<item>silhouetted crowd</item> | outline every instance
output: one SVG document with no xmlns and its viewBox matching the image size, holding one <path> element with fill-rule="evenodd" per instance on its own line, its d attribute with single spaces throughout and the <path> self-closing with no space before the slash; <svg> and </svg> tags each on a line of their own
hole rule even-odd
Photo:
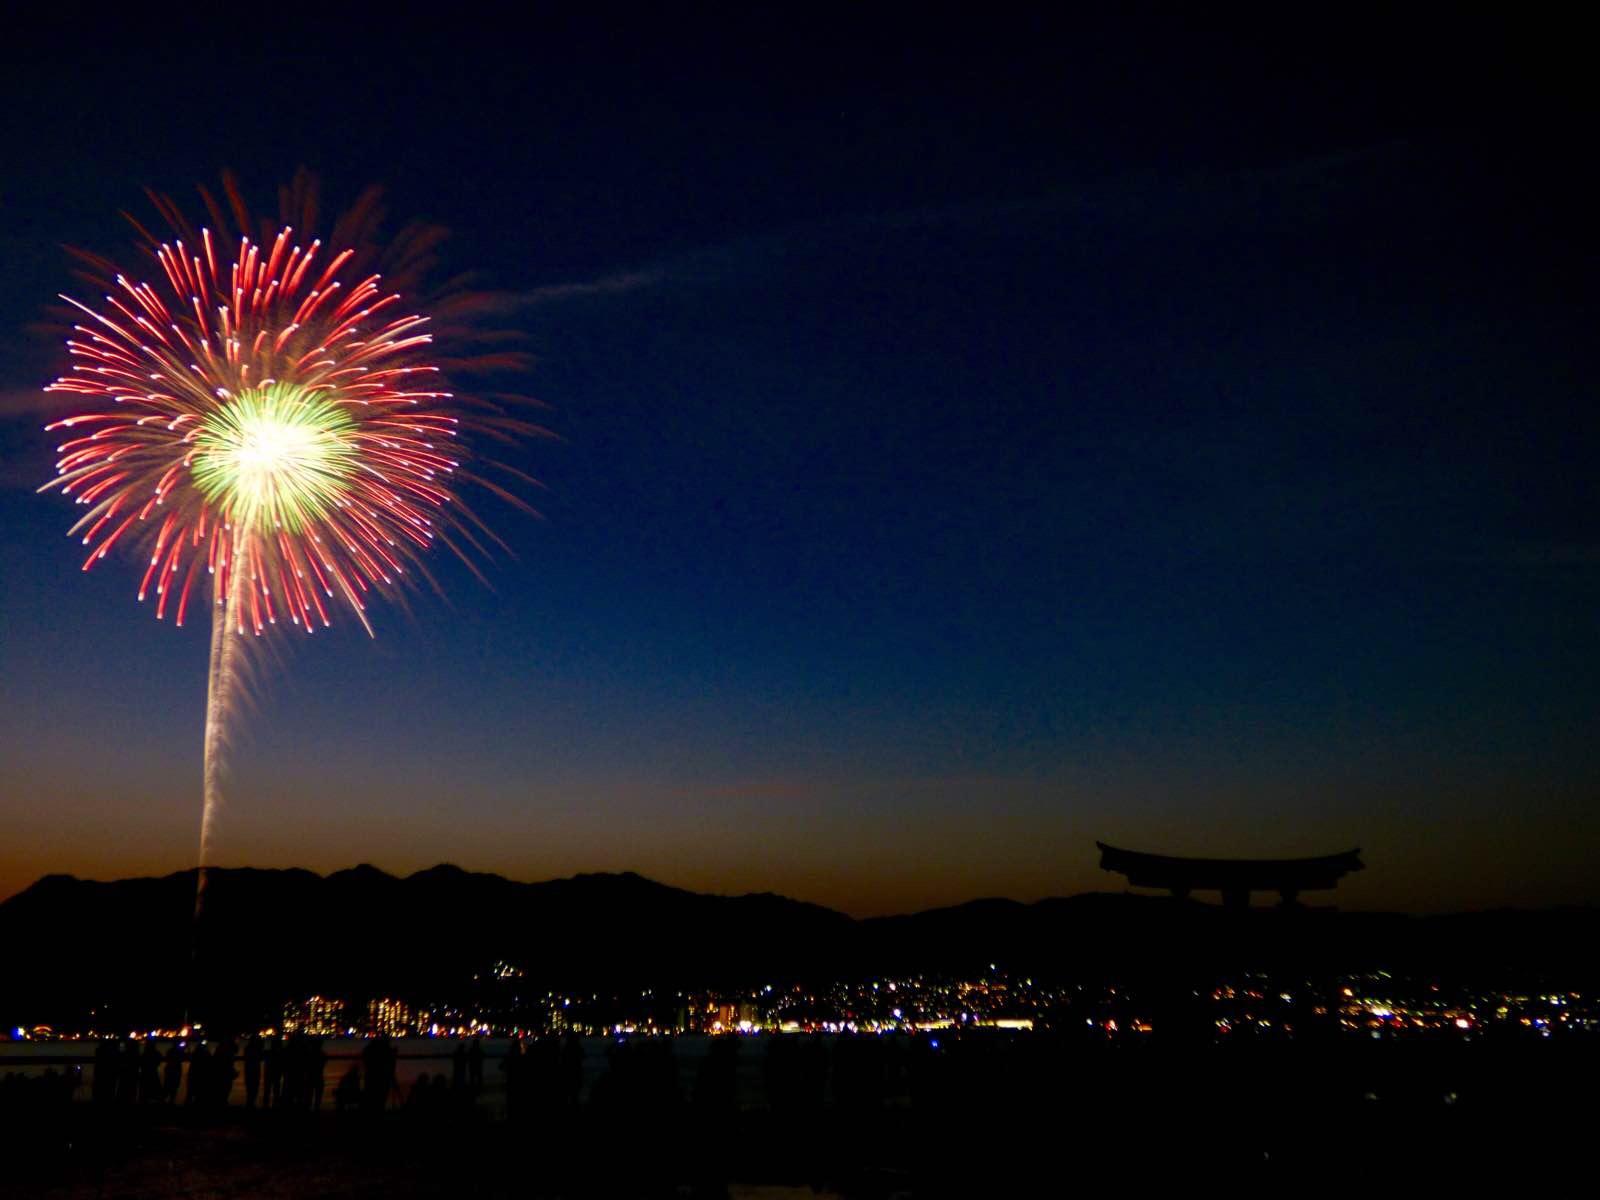
<svg viewBox="0 0 1600 1200">
<path fill-rule="evenodd" d="M 320 1037 L 296 1034 L 283 1037 L 184 1039 L 162 1045 L 152 1040 L 102 1040 L 95 1047 L 88 1094 L 100 1107 L 171 1106 L 205 1112 L 236 1105 L 249 1109 L 320 1111 L 325 1107 L 329 1057 Z M 872 1107 L 906 1079 L 905 1054 L 915 1061 L 926 1049 L 914 1043 L 907 1053 L 881 1038 L 839 1038 L 830 1049 L 820 1038 L 767 1037 L 763 1072 L 772 1109 L 790 1114 L 821 1106 L 830 1080 L 835 1102 L 846 1108 Z M 680 1082 L 678 1061 L 671 1038 L 613 1040 L 606 1048 L 606 1069 L 595 1082 L 589 1101 L 600 1109 L 655 1112 L 689 1102 L 702 1110 L 731 1111 L 738 1106 L 740 1038 L 712 1039 L 688 1080 Z M 455 1044 L 448 1071 L 424 1072 L 403 1088 L 397 1075 L 398 1051 L 391 1038 L 367 1039 L 358 1057 L 335 1074 L 330 1106 L 338 1112 L 380 1112 L 394 1107 L 411 1113 L 435 1113 L 472 1107 L 485 1089 L 486 1050 L 478 1038 Z M 577 1112 L 583 1092 L 585 1049 L 577 1035 L 511 1041 L 497 1068 L 503 1077 L 506 1114 L 512 1119 Z M 62 1073 L 52 1068 L 42 1076 L 13 1075 L 3 1082 L 13 1098 L 30 1088 L 71 1099 L 81 1085 L 82 1067 Z"/>
<path fill-rule="evenodd" d="M 1075 1085 L 1134 1106 L 1141 1096 L 1167 1092 L 1189 1078 L 1213 1077 L 1212 1091 L 1241 1107 L 1265 1079 L 1282 1091 L 1291 1079 L 1316 1080 L 1300 1104 L 1347 1103 L 1370 1096 L 1469 1100 L 1497 1094 L 1507 1073 L 1590 1060 L 1600 1045 L 1562 1048 L 1498 1044 L 1394 1046 L 1343 1042 L 1191 1044 L 1152 1037 L 1148 1045 L 1113 1046 L 1091 1036 L 1037 1035 L 1021 1038 L 952 1033 L 909 1037 L 776 1035 L 711 1038 L 690 1054 L 676 1038 L 636 1037 L 585 1041 L 574 1035 L 513 1040 L 493 1063 L 479 1039 L 440 1044 L 419 1065 L 445 1065 L 402 1082 L 397 1047 L 388 1037 L 366 1039 L 357 1055 L 331 1064 L 322 1039 L 310 1035 L 158 1041 L 108 1040 L 96 1044 L 91 1068 L 53 1062 L 0 1077 L 0 1115 L 46 1110 L 82 1097 L 86 1069 L 89 1099 L 98 1110 L 168 1107 L 200 1113 L 257 1109 L 306 1112 L 439 1114 L 477 1112 L 491 1074 L 510 1121 L 563 1119 L 585 1110 L 626 1121 L 677 1111 L 724 1117 L 755 1107 L 791 1123 L 829 1111 L 861 1124 L 885 1109 L 984 1115 L 1057 1106 Z M 1570 1091 L 1564 1073 L 1542 1084 L 1554 1094 Z"/>
<path fill-rule="evenodd" d="M 155 1041 L 107 1039 L 95 1045 L 89 1097 L 98 1106 L 162 1105 L 213 1111 L 231 1105 L 241 1074 L 243 1108 L 318 1111 L 324 1107 L 328 1057 L 321 1037 L 294 1033 L 284 1037 L 251 1035 L 241 1047 L 234 1039 L 174 1041 L 163 1051 Z M 398 1051 L 390 1038 L 380 1037 L 367 1040 L 358 1060 L 344 1069 L 333 1089 L 333 1107 L 338 1111 L 381 1111 L 387 1108 L 433 1109 L 473 1102 L 484 1087 L 484 1052 L 480 1040 L 459 1044 L 452 1055 L 452 1073 L 423 1074 L 404 1095 L 397 1077 Z M 60 1077 L 53 1069 L 45 1074 L 55 1087 L 80 1086 L 82 1070 L 76 1067 L 70 1075 Z M 41 1080 L 17 1075 L 6 1082 L 15 1091 Z"/>
<path fill-rule="evenodd" d="M 504 1194 L 521 1194 L 531 1141 L 563 1149 L 539 1159 L 554 1194 L 654 1194 L 657 1182 L 687 1183 L 709 1196 L 720 1178 L 766 1178 L 826 1185 L 849 1180 L 864 1194 L 892 1194 L 913 1177 L 932 1194 L 997 1195 L 993 1174 L 1029 1160 L 1060 1174 L 1059 1148 L 1070 1129 L 1082 1163 L 1136 1161 L 1152 1136 L 1173 1151 L 1156 1166 L 1194 1162 L 1225 1172 L 1270 1161 L 1323 1165 L 1332 1146 L 1347 1156 L 1385 1145 L 1396 1123 L 1415 1132 L 1415 1145 L 1480 1144 L 1482 1131 L 1511 1128 L 1528 1097 L 1538 1097 L 1542 1122 L 1590 1114 L 1600 1039 L 1565 1043 L 1388 1043 L 1366 1040 L 1197 1042 L 1151 1036 L 1139 1042 L 1112 1043 L 1085 1031 L 1027 1035 L 942 1030 L 912 1036 L 772 1034 L 701 1039 L 540 1037 L 522 1041 L 433 1043 L 406 1065 L 430 1069 L 401 1081 L 396 1043 L 379 1036 L 333 1062 L 318 1037 L 105 1042 L 96 1047 L 92 1067 L 35 1062 L 0 1079 L 0 1159 L 10 1144 L 40 1164 L 71 1159 L 76 1145 L 119 1155 L 145 1124 L 248 1125 L 252 1135 L 312 1147 L 383 1147 L 369 1160 L 411 1164 L 440 1181 L 439 1194 L 458 1195 L 462 1145 Z M 291 1119 L 213 1120 L 254 1110 L 305 1114 L 324 1109 L 340 1114 L 322 1122 Z M 487 1119 L 503 1097 L 505 1121 Z"/>
<path fill-rule="evenodd" d="M 177 1040 L 163 1046 L 152 1040 L 105 1039 L 95 1046 L 88 1094 L 94 1105 L 105 1108 L 168 1106 L 203 1112 L 229 1107 L 315 1112 L 324 1109 L 329 1057 L 319 1036 L 262 1037 Z M 897 1040 L 871 1037 L 768 1036 L 761 1070 L 772 1111 L 791 1117 L 821 1109 L 829 1092 L 841 1110 L 870 1111 L 895 1094 L 930 1099 L 938 1041 L 919 1037 L 902 1047 Z M 688 1103 L 703 1112 L 731 1113 L 740 1106 L 738 1064 L 743 1038 L 714 1038 L 684 1080 L 672 1038 L 617 1039 L 606 1045 L 606 1065 L 588 1097 L 592 1107 L 621 1115 L 668 1111 Z M 331 1099 L 334 1111 L 375 1113 L 394 1108 L 410 1113 L 437 1113 L 472 1108 L 485 1089 L 485 1049 L 477 1038 L 455 1044 L 448 1071 L 424 1072 L 403 1089 L 398 1077 L 398 1050 L 390 1038 L 366 1039 L 358 1058 L 338 1072 Z M 503 1076 L 506 1115 L 513 1120 L 577 1113 L 586 1075 L 584 1042 L 570 1035 L 511 1041 L 497 1068 Z M 82 1084 L 82 1067 L 37 1075 L 13 1073 L 0 1082 L 0 1109 L 74 1099 Z"/>
<path fill-rule="evenodd" d="M 102 1040 L 95 1049 L 89 1096 L 96 1105 L 178 1105 L 198 1109 L 219 1109 L 229 1105 L 236 1081 L 243 1077 L 243 1106 L 248 1107 L 318 1109 L 322 1105 L 324 1068 L 327 1058 L 319 1038 L 299 1035 L 265 1038 L 252 1034 L 241 1047 L 234 1039 L 173 1041 L 164 1052 L 155 1041 Z"/>
<path fill-rule="evenodd" d="M 173 1043 L 163 1052 L 152 1042 L 104 1040 L 96 1048 L 90 1091 L 94 1103 L 108 1105 L 162 1104 L 214 1110 L 230 1104 L 242 1071 L 242 1107 L 318 1111 L 324 1107 L 328 1057 L 321 1038 L 296 1034 L 284 1038 L 252 1036 L 241 1049 L 233 1039 Z M 485 1087 L 485 1051 L 480 1038 L 458 1043 L 450 1055 L 450 1071 L 424 1072 L 403 1089 L 398 1077 L 398 1050 L 390 1038 L 368 1038 L 358 1058 L 340 1071 L 332 1090 L 332 1107 L 338 1112 L 380 1112 L 393 1107 L 415 1113 L 457 1111 L 475 1104 Z M 578 1036 L 512 1042 L 502 1062 L 508 1115 L 577 1110 L 582 1087 L 584 1051 Z M 620 1052 L 613 1067 L 631 1081 L 642 1072 L 628 1067 L 635 1059 Z M 671 1047 L 662 1041 L 658 1051 L 670 1061 Z"/>
</svg>

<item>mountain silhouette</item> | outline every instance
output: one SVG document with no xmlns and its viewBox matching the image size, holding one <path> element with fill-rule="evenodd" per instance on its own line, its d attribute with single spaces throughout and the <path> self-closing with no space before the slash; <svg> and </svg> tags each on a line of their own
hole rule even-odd
<svg viewBox="0 0 1600 1200">
<path fill-rule="evenodd" d="M 272 1015 L 285 998 L 320 993 L 349 997 L 395 995 L 430 1001 L 460 997 L 499 961 L 525 971 L 529 986 L 591 991 L 643 988 L 727 988 L 900 973 L 978 974 L 993 964 L 1005 970 L 1062 979 L 1203 977 L 1241 969 L 1289 969 L 1309 973 L 1381 968 L 1473 976 L 1476 982 L 1586 981 L 1597 969 L 1588 951 L 1600 933 L 1600 910 L 1500 911 L 1425 918 L 1316 909 L 1236 911 L 1158 896 L 1094 893 L 1030 903 L 991 898 L 910 915 L 862 919 L 769 893 L 729 896 L 694 893 L 626 872 L 523 883 L 443 864 L 400 878 L 365 863 L 324 877 L 303 869 L 211 869 L 203 920 L 193 919 L 196 871 L 103 883 L 50 874 L 0 905 L 0 939 L 8 980 L 0 992 L 0 1021 L 10 1024 L 172 1021 L 193 1000 L 200 977 L 210 1004 L 227 1013 Z"/>
</svg>

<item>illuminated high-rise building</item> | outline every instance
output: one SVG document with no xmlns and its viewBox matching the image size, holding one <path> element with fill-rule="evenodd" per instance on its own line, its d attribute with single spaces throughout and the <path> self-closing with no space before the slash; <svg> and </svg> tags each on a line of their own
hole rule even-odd
<svg viewBox="0 0 1600 1200">
<path fill-rule="evenodd" d="M 285 1033 L 304 1033 L 319 1036 L 336 1036 L 344 1031 L 343 1018 L 344 1006 L 341 1001 L 319 995 L 312 995 L 302 1002 L 290 1002 L 284 1006 L 282 1026 Z"/>
<path fill-rule="evenodd" d="M 367 1020 L 366 1025 L 368 1032 L 390 1036 L 401 1036 L 410 1032 L 414 1025 L 412 1010 L 401 1000 L 385 997 L 372 999 L 367 1006 Z"/>
</svg>

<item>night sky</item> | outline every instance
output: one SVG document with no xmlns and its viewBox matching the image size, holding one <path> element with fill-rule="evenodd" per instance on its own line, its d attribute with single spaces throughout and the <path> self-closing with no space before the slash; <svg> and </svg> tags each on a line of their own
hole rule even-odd
<svg viewBox="0 0 1600 1200">
<path fill-rule="evenodd" d="M 1600 901 L 1600 508 L 1593 99 L 1574 30 L 1464 25 L 1449 11 L 1402 25 L 1343 6 L 1291 27 L 1145 16 L 1049 25 L 981 7 L 960 24 L 930 25 L 926 9 L 646 25 L 633 16 L 459 29 L 449 7 L 352 29 L 280 25 L 274 13 L 9 37 L 0 82 L 0 830 L 0 897 L 51 871 L 106 878 L 187 868 L 197 851 L 205 623 L 176 630 L 136 603 L 133 556 L 80 574 L 71 504 L 31 492 L 53 472 L 41 386 L 63 368 L 61 345 L 30 328 L 71 280 L 65 244 L 136 260 L 119 208 L 149 216 L 145 185 L 184 201 L 230 166 L 261 209 L 299 164 L 319 172 L 329 209 L 381 182 L 393 216 L 449 226 L 448 262 L 520 297 L 511 317 L 538 363 L 522 381 L 561 440 L 528 442 L 513 459 L 541 480 L 540 521 L 479 501 L 516 554 L 491 566 L 488 587 L 439 558 L 450 596 L 377 609 L 375 641 L 347 618 L 328 636 L 282 646 L 235 762 L 218 861 L 327 870 L 365 861 L 402 873 L 444 860 L 525 879 L 625 868 L 696 890 L 772 890 L 862 914 L 1122 886 L 1097 870 L 1094 838 L 1170 854 L 1287 855 L 1363 847 L 1368 867 L 1336 893 L 1344 907 L 1436 909 Z"/>
</svg>

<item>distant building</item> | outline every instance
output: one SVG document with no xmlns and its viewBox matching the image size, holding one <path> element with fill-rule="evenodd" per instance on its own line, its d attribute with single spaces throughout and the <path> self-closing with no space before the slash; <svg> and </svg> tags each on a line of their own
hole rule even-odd
<svg viewBox="0 0 1600 1200">
<path fill-rule="evenodd" d="M 1212 859 L 1165 856 L 1126 850 L 1096 842 L 1102 853 L 1100 865 L 1106 871 L 1124 874 L 1132 886 L 1168 889 L 1175 897 L 1186 897 L 1194 890 L 1218 890 L 1227 907 L 1247 907 L 1251 891 L 1278 891 L 1285 905 L 1295 904 L 1301 891 L 1333 889 L 1345 874 L 1364 869 L 1359 848 L 1332 855 L 1290 859 Z"/>
<path fill-rule="evenodd" d="M 411 1008 L 401 1000 L 390 998 L 375 998 L 368 1002 L 366 1028 L 369 1033 L 394 1037 L 409 1034 L 416 1025 Z"/>
<path fill-rule="evenodd" d="M 344 1006 L 341 1001 L 319 995 L 312 995 L 302 1002 L 290 1002 L 284 1006 L 282 1028 L 287 1033 L 303 1033 L 319 1036 L 336 1036 L 344 1032 Z"/>
</svg>

